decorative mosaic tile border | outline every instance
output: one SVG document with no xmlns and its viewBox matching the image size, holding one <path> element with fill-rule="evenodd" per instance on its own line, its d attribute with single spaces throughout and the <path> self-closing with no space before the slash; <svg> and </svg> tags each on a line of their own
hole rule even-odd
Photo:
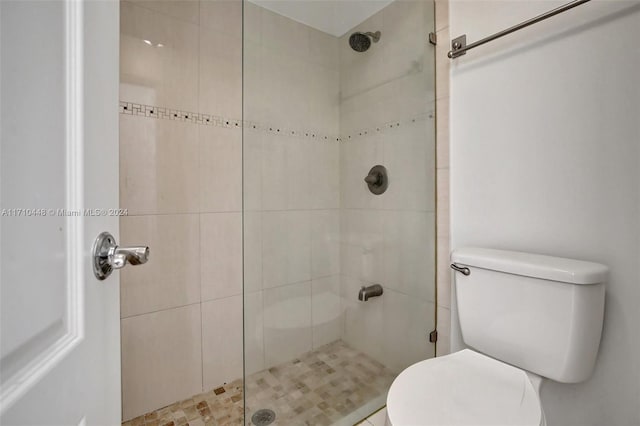
<svg viewBox="0 0 640 426">
<path fill-rule="evenodd" d="M 426 122 L 434 119 L 435 115 L 433 110 L 402 120 L 397 120 L 391 121 L 367 128 L 352 131 L 347 133 L 348 134 L 341 135 L 340 140 L 343 142 L 347 142 L 370 136 L 371 135 L 379 133 L 386 133 L 386 132 L 399 130 L 407 127 L 413 125 Z"/>
<path fill-rule="evenodd" d="M 188 122 L 195 124 L 208 125 L 231 128 L 242 126 L 242 121 L 234 119 L 211 115 L 191 112 L 179 110 L 163 107 L 146 105 L 120 101 L 119 106 L 119 113 L 124 114 L 149 117 L 149 118 L 164 119 Z"/>
<path fill-rule="evenodd" d="M 212 115 L 179 110 L 163 107 L 120 101 L 119 106 L 120 114 L 132 115 L 158 119 L 165 119 L 226 128 L 242 128 L 252 131 L 265 132 L 277 135 L 302 138 L 313 140 L 331 142 L 346 142 L 379 133 L 396 130 L 412 125 L 434 119 L 434 110 L 403 120 L 391 121 L 375 126 L 350 132 L 344 135 L 327 134 L 313 130 L 288 128 L 272 124 L 267 124 Z"/>
</svg>

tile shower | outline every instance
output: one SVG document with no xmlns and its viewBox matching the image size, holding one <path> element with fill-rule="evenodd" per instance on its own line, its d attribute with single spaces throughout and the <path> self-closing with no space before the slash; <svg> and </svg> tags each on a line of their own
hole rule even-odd
<svg viewBox="0 0 640 426">
<path fill-rule="evenodd" d="M 279 424 L 315 424 L 354 423 L 381 406 L 393 375 L 415 361 L 434 356 L 434 345 L 426 339 L 435 322 L 435 222 L 434 47 L 425 42 L 434 25 L 432 1 L 394 1 L 339 38 L 245 1 L 121 1 L 120 179 L 121 205 L 131 216 L 121 218 L 121 244 L 148 241 L 153 254 L 147 268 L 124 270 L 121 277 L 123 420 L 138 424 L 220 424 L 250 422 L 254 410 L 272 408 Z M 374 164 L 384 164 L 391 173 L 390 191 L 379 197 L 368 192 L 362 179 Z M 349 34 L 359 31 L 382 30 L 382 41 L 363 54 L 349 49 Z M 366 303 L 356 300 L 359 287 L 380 282 L 385 294 Z"/>
</svg>

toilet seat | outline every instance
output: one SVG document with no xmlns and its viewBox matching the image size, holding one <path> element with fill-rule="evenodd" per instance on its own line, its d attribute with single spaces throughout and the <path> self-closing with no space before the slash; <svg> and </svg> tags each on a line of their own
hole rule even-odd
<svg viewBox="0 0 640 426">
<path fill-rule="evenodd" d="M 440 426 L 469 425 L 507 425 L 538 426 L 543 424 L 543 414 L 538 394 L 527 374 L 522 370 L 471 350 L 465 349 L 452 354 L 419 362 L 407 368 L 395 379 L 388 393 L 387 406 L 388 425 L 401 426 L 436 425 Z"/>
</svg>

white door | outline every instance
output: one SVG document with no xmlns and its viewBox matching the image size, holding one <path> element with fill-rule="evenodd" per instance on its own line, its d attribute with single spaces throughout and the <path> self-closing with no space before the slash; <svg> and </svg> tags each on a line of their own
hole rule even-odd
<svg viewBox="0 0 640 426">
<path fill-rule="evenodd" d="M 32 424 L 55 425 L 111 425 L 120 423 L 119 277 L 117 273 L 99 282 L 92 273 L 91 248 L 94 240 L 101 231 L 109 231 L 118 237 L 118 216 L 110 216 L 118 206 L 118 1 L 47 0 L 39 1 L 0 0 L 0 138 L 1 216 L 0 349 L 0 423 L 4 425 Z"/>
</svg>

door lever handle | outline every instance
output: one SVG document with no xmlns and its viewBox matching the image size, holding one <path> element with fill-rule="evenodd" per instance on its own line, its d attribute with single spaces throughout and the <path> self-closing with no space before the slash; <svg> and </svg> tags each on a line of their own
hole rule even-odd
<svg viewBox="0 0 640 426">
<path fill-rule="evenodd" d="M 114 269 L 118 269 L 124 267 L 128 263 L 132 265 L 138 265 L 146 263 L 148 261 L 149 253 L 149 248 L 145 246 L 131 247 L 124 247 L 114 246 L 110 251 L 110 255 L 111 263 Z"/>
<path fill-rule="evenodd" d="M 93 267 L 94 273 L 97 279 L 102 280 L 106 279 L 114 269 L 118 269 L 122 268 L 128 264 L 134 265 L 140 265 L 146 263 L 149 258 L 149 247 L 145 246 L 141 246 L 121 247 L 117 245 L 114 237 L 109 232 L 103 232 L 97 238 L 94 243 L 93 252 Z"/>
</svg>

